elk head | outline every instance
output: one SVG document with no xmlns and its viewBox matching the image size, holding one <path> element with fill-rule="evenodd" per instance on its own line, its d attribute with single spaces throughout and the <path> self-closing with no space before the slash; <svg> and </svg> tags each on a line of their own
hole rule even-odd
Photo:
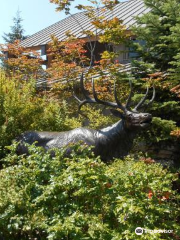
<svg viewBox="0 0 180 240">
<path fill-rule="evenodd" d="M 126 104 L 124 105 L 120 102 L 117 96 L 116 87 L 115 82 L 114 85 L 114 97 L 116 102 L 102 101 L 104 100 L 99 99 L 95 90 L 95 85 L 93 77 L 92 79 L 92 83 L 93 97 L 95 98 L 92 98 L 88 95 L 86 90 L 84 86 L 83 77 L 83 73 L 81 76 L 80 83 L 81 89 L 83 94 L 85 98 L 84 100 L 80 100 L 75 94 L 74 96 L 79 102 L 79 111 L 84 104 L 91 103 L 101 104 L 105 106 L 111 107 L 111 112 L 113 115 L 122 119 L 125 127 L 127 128 L 125 129 L 142 129 L 146 127 L 151 123 L 152 119 L 152 114 L 140 112 L 137 110 L 145 108 L 144 109 L 152 103 L 155 97 L 155 88 L 153 85 L 153 95 L 151 99 L 148 103 L 145 103 L 146 100 L 149 92 L 149 87 L 147 87 L 147 90 L 145 95 L 144 96 L 136 106 L 131 111 L 130 106 L 130 105 L 132 94 L 132 83 L 130 80 L 130 93 L 127 100 Z"/>
</svg>

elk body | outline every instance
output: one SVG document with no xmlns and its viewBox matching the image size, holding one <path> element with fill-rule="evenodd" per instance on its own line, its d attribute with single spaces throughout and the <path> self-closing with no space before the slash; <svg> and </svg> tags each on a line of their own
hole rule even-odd
<svg viewBox="0 0 180 240">
<path fill-rule="evenodd" d="M 147 113 L 141 113 L 137 110 L 143 106 L 149 105 L 154 100 L 155 94 L 155 90 L 153 86 L 153 96 L 148 104 L 144 104 L 148 94 L 149 89 L 148 87 L 145 95 L 134 109 L 132 110 L 129 109 L 132 93 L 132 86 L 130 82 L 131 91 L 125 106 L 121 104 L 117 97 L 115 85 L 114 86 L 114 96 L 117 103 L 105 101 L 99 99 L 95 90 L 94 81 L 92 78 L 93 94 L 94 99 L 90 97 L 86 92 L 83 81 L 83 74 L 82 74 L 80 83 L 83 94 L 85 98 L 82 102 L 76 95 L 75 98 L 80 102 L 79 107 L 79 111 L 83 105 L 89 103 L 97 104 L 101 104 L 112 108 L 111 110 L 112 114 L 113 114 L 121 119 L 116 123 L 109 127 L 98 130 L 90 129 L 82 127 L 70 131 L 62 132 L 37 132 L 33 131 L 22 134 L 18 139 L 19 143 L 17 151 L 20 154 L 28 153 L 27 148 L 24 143 L 33 144 L 35 141 L 37 146 L 41 146 L 47 150 L 54 148 L 61 148 L 71 143 L 77 143 L 80 141 L 88 145 L 93 147 L 95 155 L 100 155 L 102 160 L 106 162 L 115 158 L 122 158 L 127 155 L 132 147 L 133 141 L 139 132 L 150 124 L 152 120 L 151 114 Z M 121 112 L 117 110 L 118 108 Z"/>
</svg>

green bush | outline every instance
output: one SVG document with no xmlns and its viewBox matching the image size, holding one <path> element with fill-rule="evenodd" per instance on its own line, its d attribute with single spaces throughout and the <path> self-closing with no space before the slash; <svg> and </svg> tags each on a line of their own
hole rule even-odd
<svg viewBox="0 0 180 240">
<path fill-rule="evenodd" d="M 35 84 L 32 80 L 28 83 L 24 82 L 23 83 L 14 79 L 6 78 L 3 72 L 0 72 L 0 155 L 2 155 L 3 150 L 5 146 L 10 145 L 11 141 L 21 133 L 25 131 L 31 130 L 48 131 L 59 131 L 68 130 L 74 127 L 80 126 L 80 122 L 74 118 L 69 119 L 67 107 L 65 102 L 60 102 L 56 99 L 47 95 L 42 96 L 36 93 Z"/>
<path fill-rule="evenodd" d="M 93 239 L 97 240 L 144 239 L 173 239 L 180 234 L 180 226 L 178 220 L 179 207 L 177 194 L 172 188 L 172 183 L 177 177 L 159 164 L 149 164 L 143 161 L 135 161 L 127 157 L 125 161 L 117 160 L 108 165 L 100 161 L 99 157 L 94 157 L 90 148 L 83 148 L 77 145 L 71 148 L 71 155 L 67 157 L 67 150 L 55 150 L 55 157 L 51 157 L 49 153 L 45 153 L 43 149 L 30 146 L 30 156 L 18 156 L 14 153 L 16 147 L 14 144 L 11 148 L 12 152 L 4 159 L 5 164 L 3 170 L 0 171 L 0 233 L 5 239 L 12 240 L 26 239 L 73 240 Z M 162 229 L 173 230 L 174 234 L 144 234 L 138 237 L 135 233 L 136 227 L 140 227 L 152 230 L 157 229 Z"/>
</svg>

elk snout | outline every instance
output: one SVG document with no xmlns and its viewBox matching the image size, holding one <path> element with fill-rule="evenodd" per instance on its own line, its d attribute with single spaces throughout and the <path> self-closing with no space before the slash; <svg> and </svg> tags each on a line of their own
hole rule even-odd
<svg viewBox="0 0 180 240">
<path fill-rule="evenodd" d="M 140 122 L 140 126 L 143 127 L 147 127 L 152 121 L 152 115 L 148 113 L 145 113 L 145 115 L 144 113 Z"/>
</svg>

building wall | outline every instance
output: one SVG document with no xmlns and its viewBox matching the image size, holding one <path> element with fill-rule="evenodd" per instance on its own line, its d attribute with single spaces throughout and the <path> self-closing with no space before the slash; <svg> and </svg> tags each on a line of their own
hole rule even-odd
<svg viewBox="0 0 180 240">
<path fill-rule="evenodd" d="M 119 56 L 118 56 L 116 60 L 118 60 L 118 62 L 123 64 L 131 62 L 130 61 L 129 52 L 129 48 L 124 45 L 126 44 L 122 44 L 120 45 L 116 45 L 113 47 L 113 51 L 117 53 L 118 53 Z"/>
</svg>

